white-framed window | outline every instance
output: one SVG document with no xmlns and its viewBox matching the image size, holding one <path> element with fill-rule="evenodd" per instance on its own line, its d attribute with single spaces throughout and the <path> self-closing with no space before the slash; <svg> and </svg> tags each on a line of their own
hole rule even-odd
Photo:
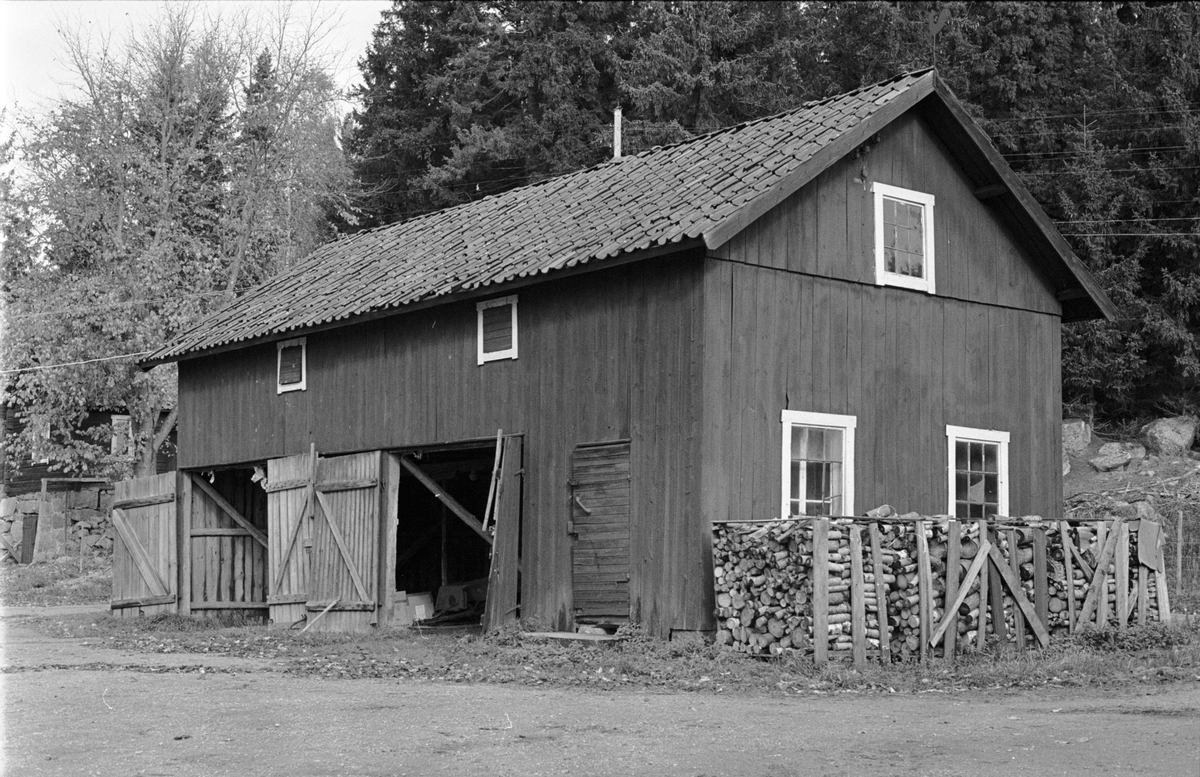
<svg viewBox="0 0 1200 777">
<path fill-rule="evenodd" d="M 948 461 L 948 513 L 956 517 L 973 519 L 1009 514 L 1008 453 L 1010 434 L 1005 431 L 979 429 L 946 425 Z"/>
<path fill-rule="evenodd" d="M 299 391 L 306 390 L 306 338 L 302 337 L 279 342 L 277 346 L 277 394 L 293 391 Z"/>
<path fill-rule="evenodd" d="M 782 516 L 801 515 L 825 515 L 842 516 L 854 514 L 854 440 L 856 424 L 856 416 L 784 410 L 782 414 Z"/>
<path fill-rule="evenodd" d="M 873 183 L 875 238 L 876 284 L 897 286 L 931 293 L 935 293 L 934 218 L 935 196 L 880 183 Z"/>
<path fill-rule="evenodd" d="M 481 365 L 489 361 L 518 358 L 517 295 L 512 295 L 477 303 L 477 364 Z"/>
</svg>

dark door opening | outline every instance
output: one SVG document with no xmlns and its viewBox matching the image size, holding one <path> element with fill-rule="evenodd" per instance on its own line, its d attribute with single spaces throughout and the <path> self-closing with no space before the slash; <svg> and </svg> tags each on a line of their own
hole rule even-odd
<svg viewBox="0 0 1200 777">
<path fill-rule="evenodd" d="M 484 611 L 493 546 L 454 509 L 436 495 L 430 485 L 404 466 L 398 485 L 397 496 L 396 622 L 403 623 L 416 619 L 445 624 L 477 625 Z M 488 509 L 489 493 L 494 494 L 493 477 L 496 461 L 496 445 L 486 447 L 405 455 L 407 461 L 436 486 L 438 491 L 481 525 L 485 517 L 495 526 L 495 517 Z"/>
</svg>

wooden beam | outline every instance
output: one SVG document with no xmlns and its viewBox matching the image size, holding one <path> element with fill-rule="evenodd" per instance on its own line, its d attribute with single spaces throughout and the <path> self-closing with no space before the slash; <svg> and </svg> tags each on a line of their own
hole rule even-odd
<svg viewBox="0 0 1200 777">
<path fill-rule="evenodd" d="M 244 517 L 202 477 L 192 474 L 193 484 L 200 487 L 201 491 L 235 522 L 249 533 L 262 547 L 267 548 L 268 544 L 265 534 Z"/>
<path fill-rule="evenodd" d="M 1098 611 L 1098 602 L 1107 595 L 1106 585 L 1108 564 L 1112 561 L 1118 538 L 1118 532 L 1110 531 L 1093 575 L 1084 604 L 1080 613 L 1080 626 L 1087 624 Z M 1106 618 L 1096 625 L 1102 629 L 1106 624 Z"/>
<path fill-rule="evenodd" d="M 998 183 L 994 184 L 990 184 L 978 187 L 974 191 L 974 196 L 981 201 L 985 201 L 1000 196 L 1011 193 L 1011 190 L 1007 184 L 1003 183 Z"/>
<path fill-rule="evenodd" d="M 861 527 L 852 523 L 849 528 L 849 538 L 851 573 L 851 612 L 853 660 L 855 668 L 865 668 L 866 654 L 865 587 L 863 573 Z"/>
<path fill-rule="evenodd" d="M 877 619 L 880 636 L 880 653 L 881 663 L 889 666 L 891 662 L 890 651 L 890 633 L 887 615 L 887 596 L 888 590 L 883 578 L 886 571 L 883 561 L 880 532 L 878 522 L 872 521 L 869 525 L 869 534 L 872 556 L 872 570 L 875 580 L 875 586 L 877 605 Z"/>
<path fill-rule="evenodd" d="M 401 465 L 420 482 L 440 501 L 467 525 L 488 543 L 492 545 L 493 537 L 482 526 L 478 520 L 455 500 L 443 491 L 439 485 L 425 474 L 412 460 L 409 456 L 401 456 Z"/>
<path fill-rule="evenodd" d="M 172 594 L 167 595 L 112 601 L 110 604 L 110 610 L 124 609 L 135 607 L 144 607 L 171 604 L 176 601 L 176 596 Z"/>
<path fill-rule="evenodd" d="M 1076 613 L 1074 577 L 1074 555 L 1071 551 L 1075 543 L 1071 538 L 1069 532 L 1069 526 L 1064 520 L 1059 523 L 1060 531 L 1060 538 L 1063 546 L 1064 568 L 1066 587 L 1066 596 L 1068 608 L 1068 633 L 1074 633 L 1076 628 Z"/>
<path fill-rule="evenodd" d="M 487 499 L 485 505 L 485 514 L 482 526 L 486 530 L 489 522 L 496 490 L 496 487 L 499 476 L 502 454 L 503 433 L 502 429 L 498 429 L 496 439 L 496 448 L 494 458 L 492 474 L 489 484 L 489 489 Z"/>
<path fill-rule="evenodd" d="M 813 649 L 814 661 L 819 667 L 827 662 L 829 641 L 828 624 L 828 598 L 829 594 L 828 543 L 829 518 L 817 518 L 813 528 Z"/>
<path fill-rule="evenodd" d="M 127 499 L 115 501 L 110 507 L 114 509 L 130 509 L 168 503 L 174 501 L 176 496 L 175 492 L 167 492 L 167 493 L 144 497 Z"/>
</svg>

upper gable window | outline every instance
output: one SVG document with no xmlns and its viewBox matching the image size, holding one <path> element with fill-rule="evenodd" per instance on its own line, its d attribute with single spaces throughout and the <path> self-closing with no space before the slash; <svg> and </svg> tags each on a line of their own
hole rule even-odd
<svg viewBox="0 0 1200 777">
<path fill-rule="evenodd" d="M 518 359 L 517 295 L 512 295 L 477 303 L 477 357 L 479 366 L 489 361 L 504 359 Z"/>
<path fill-rule="evenodd" d="M 934 195 L 874 182 L 872 189 L 874 195 L 876 284 L 896 286 L 935 293 L 934 226 Z"/>
<path fill-rule="evenodd" d="M 277 393 L 281 393 L 306 389 L 306 338 L 298 338 L 277 343 Z"/>
</svg>

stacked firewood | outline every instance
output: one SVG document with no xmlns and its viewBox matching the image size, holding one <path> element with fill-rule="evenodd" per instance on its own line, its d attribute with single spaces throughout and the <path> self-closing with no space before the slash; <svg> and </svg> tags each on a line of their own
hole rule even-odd
<svg viewBox="0 0 1200 777">
<path fill-rule="evenodd" d="M 719 644 L 730 645 L 740 652 L 777 655 L 788 649 L 798 649 L 810 644 L 812 627 L 811 584 L 811 526 L 794 521 L 780 521 L 764 524 L 726 524 L 719 526 L 714 538 L 714 567 L 719 627 L 716 638 Z"/>
</svg>

